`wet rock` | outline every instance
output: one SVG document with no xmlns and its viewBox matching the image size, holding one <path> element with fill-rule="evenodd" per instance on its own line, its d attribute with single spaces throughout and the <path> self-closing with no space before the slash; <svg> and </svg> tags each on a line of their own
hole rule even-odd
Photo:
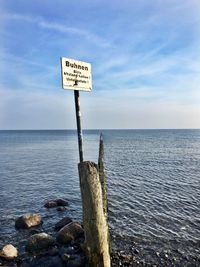
<svg viewBox="0 0 200 267">
<path fill-rule="evenodd" d="M 44 207 L 47 208 L 60 207 L 58 206 L 63 207 L 68 206 L 68 201 L 61 199 L 57 199 L 55 200 L 51 200 L 45 203 Z"/>
<path fill-rule="evenodd" d="M 37 257 L 30 260 L 22 263 L 21 266 L 22 267 L 63 267 L 63 265 L 62 260 L 57 256 L 53 257 L 49 257 L 50 256 L 46 257 Z"/>
<path fill-rule="evenodd" d="M 17 263 L 13 262 L 8 262 L 0 264 L 1 267 L 17 267 Z"/>
<path fill-rule="evenodd" d="M 64 217 L 64 218 L 60 220 L 60 221 L 56 223 L 55 227 L 55 231 L 56 229 L 57 231 L 64 227 L 66 225 L 72 222 L 72 219 L 68 217 Z"/>
<path fill-rule="evenodd" d="M 135 254 L 139 254 L 139 250 L 135 248 L 133 251 Z"/>
<path fill-rule="evenodd" d="M 84 237 L 84 235 L 81 235 L 81 236 L 77 238 L 74 240 L 72 240 L 70 244 L 73 246 L 82 250 L 82 247 L 84 247 L 84 244 L 83 244 L 85 240 Z"/>
<path fill-rule="evenodd" d="M 19 217 L 15 222 L 15 227 L 18 229 L 26 229 L 36 226 L 40 225 L 42 223 L 42 219 L 40 215 L 35 213 L 30 213 Z"/>
<path fill-rule="evenodd" d="M 0 253 L 0 257 L 6 260 L 12 260 L 17 258 L 18 256 L 18 250 L 11 244 L 7 244 L 9 245 L 5 245 L 1 250 Z"/>
<path fill-rule="evenodd" d="M 31 235 L 37 234 L 41 232 L 40 230 L 36 229 L 31 229 L 30 232 Z"/>
<path fill-rule="evenodd" d="M 66 209 L 66 207 L 60 206 L 59 208 L 58 206 L 56 210 L 59 211 L 65 211 Z"/>
<path fill-rule="evenodd" d="M 44 207 L 46 208 L 50 208 L 57 207 L 57 202 L 53 200 L 50 201 L 46 202 L 48 203 L 45 203 Z"/>
<path fill-rule="evenodd" d="M 191 260 L 189 259 L 191 258 L 187 255 L 184 255 L 183 258 L 184 259 L 187 261 Z"/>
<path fill-rule="evenodd" d="M 68 261 L 66 266 L 69 267 L 82 267 L 84 266 L 86 262 L 85 257 L 78 255 L 70 255 L 70 257 Z"/>
<path fill-rule="evenodd" d="M 69 205 L 68 202 L 68 201 L 61 199 L 57 199 L 56 202 L 57 202 L 57 206 L 61 206 L 64 207 Z"/>
<path fill-rule="evenodd" d="M 57 236 L 57 240 L 58 242 L 63 244 L 67 244 L 79 237 L 83 235 L 84 231 L 80 223 L 78 222 L 72 222 L 61 228 L 62 229 L 58 232 Z"/>
<path fill-rule="evenodd" d="M 66 253 L 64 253 L 61 255 L 61 259 L 65 262 L 68 262 L 70 258 L 71 255 Z"/>
<path fill-rule="evenodd" d="M 26 251 L 30 252 L 29 253 L 37 255 L 37 254 L 41 254 L 46 252 L 52 247 L 55 245 L 55 240 L 49 235 L 45 233 L 41 233 L 33 235 L 28 239 L 28 241 L 26 247 Z"/>
<path fill-rule="evenodd" d="M 140 263 L 141 266 L 144 266 L 145 264 L 145 260 L 141 260 Z"/>
<path fill-rule="evenodd" d="M 128 254 L 124 251 L 114 251 L 111 253 L 111 257 L 112 267 L 117 267 L 121 266 L 125 267 L 138 266 L 144 266 L 140 263 L 141 264 L 136 264 L 136 260 L 135 256 L 131 255 L 133 254 Z"/>
<path fill-rule="evenodd" d="M 51 256 L 55 256 L 59 254 L 59 251 L 57 247 L 53 247 L 49 250 L 48 251 L 48 255 Z"/>
<path fill-rule="evenodd" d="M 76 254 L 79 250 L 79 249 L 72 247 L 74 246 L 70 246 L 66 248 L 62 247 L 59 252 L 60 252 L 61 257 L 63 254 L 70 254 L 68 255 Z"/>
</svg>

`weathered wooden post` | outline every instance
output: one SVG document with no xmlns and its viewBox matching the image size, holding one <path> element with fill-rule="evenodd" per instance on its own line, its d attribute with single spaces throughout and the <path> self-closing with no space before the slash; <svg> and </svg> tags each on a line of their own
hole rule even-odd
<svg viewBox="0 0 200 267">
<path fill-rule="evenodd" d="M 99 149 L 98 167 L 99 169 L 99 176 L 102 189 L 103 206 L 104 214 L 107 220 L 108 205 L 107 200 L 107 196 L 106 179 L 104 163 L 104 150 L 103 137 L 102 132 L 100 136 Z"/>
<path fill-rule="evenodd" d="M 108 204 L 107 191 L 106 178 L 104 162 L 104 146 L 103 139 L 103 135 L 102 132 L 100 136 L 99 149 L 99 156 L 98 161 L 99 175 L 102 191 L 102 195 L 103 205 L 104 215 L 106 219 L 108 235 L 108 239 L 109 249 L 110 253 L 112 250 L 112 245 L 111 238 L 109 230 L 108 221 Z"/>
<path fill-rule="evenodd" d="M 81 192 L 83 209 L 83 222 L 85 234 L 85 248 L 89 261 L 90 267 L 110 267 L 110 260 L 108 238 L 108 228 L 106 218 L 104 215 L 103 206 L 102 190 L 101 185 L 99 178 L 98 167 L 94 162 L 85 162 L 79 163 L 79 172 Z"/>
</svg>

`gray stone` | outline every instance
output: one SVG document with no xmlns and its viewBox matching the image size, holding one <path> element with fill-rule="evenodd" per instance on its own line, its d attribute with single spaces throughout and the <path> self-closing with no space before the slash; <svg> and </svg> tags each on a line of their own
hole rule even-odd
<svg viewBox="0 0 200 267">
<path fill-rule="evenodd" d="M 71 255 L 66 253 L 65 253 L 61 255 L 61 259 L 65 262 L 68 262 L 70 258 Z"/>
<path fill-rule="evenodd" d="M 65 226 L 66 225 L 72 222 L 72 219 L 68 217 L 64 217 L 64 218 L 60 220 L 60 221 L 56 223 L 55 228 L 55 230 L 59 230 Z"/>
<path fill-rule="evenodd" d="M 40 215 L 35 213 L 30 213 L 19 217 L 15 222 L 15 227 L 18 229 L 26 229 L 36 226 L 40 225 L 42 223 L 42 219 Z"/>
<path fill-rule="evenodd" d="M 53 200 L 50 201 L 46 202 L 48 203 L 45 203 L 44 207 L 46 208 L 50 208 L 57 207 L 57 202 Z"/>
<path fill-rule="evenodd" d="M 37 255 L 38 254 L 42 254 L 46 252 L 55 245 L 56 242 L 55 242 L 54 238 L 49 235 L 45 233 L 41 233 L 33 235 L 28 239 L 27 243 L 26 248 L 26 249 L 29 253 Z"/>
<path fill-rule="evenodd" d="M 59 207 L 59 206 L 63 207 L 68 206 L 68 201 L 61 199 L 57 199 L 55 200 L 51 200 L 45 203 L 44 207 L 48 208 Z"/>
<path fill-rule="evenodd" d="M 57 199 L 56 202 L 57 202 L 57 206 L 62 206 L 62 207 L 70 205 L 67 203 L 69 202 L 63 199 Z"/>
<path fill-rule="evenodd" d="M 61 228 L 62 229 L 58 232 L 57 236 L 57 240 L 58 242 L 63 244 L 67 244 L 79 237 L 83 235 L 84 233 L 84 231 L 80 223 L 78 222 L 72 222 Z"/>
<path fill-rule="evenodd" d="M 5 245 L 1 250 L 0 253 L 0 257 L 7 260 L 12 260 L 17 258 L 18 256 L 18 250 L 11 244 L 7 244 L 9 245 Z"/>
</svg>

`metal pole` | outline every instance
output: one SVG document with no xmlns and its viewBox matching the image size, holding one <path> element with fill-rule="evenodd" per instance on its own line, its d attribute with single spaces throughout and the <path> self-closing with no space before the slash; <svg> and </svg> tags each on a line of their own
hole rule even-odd
<svg viewBox="0 0 200 267">
<path fill-rule="evenodd" d="M 80 162 L 83 162 L 83 138 L 81 124 L 81 118 L 80 105 L 80 101 L 79 92 L 78 90 L 74 90 L 75 105 L 76 113 L 77 129 L 78 138 L 79 152 Z"/>
</svg>

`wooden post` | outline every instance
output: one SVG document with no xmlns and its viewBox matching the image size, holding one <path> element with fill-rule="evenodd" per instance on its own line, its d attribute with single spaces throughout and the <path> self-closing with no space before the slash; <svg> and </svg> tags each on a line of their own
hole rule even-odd
<svg viewBox="0 0 200 267">
<path fill-rule="evenodd" d="M 98 165 L 99 171 L 99 176 L 102 190 L 102 194 L 103 206 L 104 214 L 106 221 L 107 225 L 108 237 L 109 250 L 111 253 L 112 249 L 112 244 L 109 230 L 108 223 L 108 203 L 107 192 L 106 177 L 105 173 L 104 158 L 104 146 L 103 139 L 103 135 L 102 132 L 100 136 L 99 151 Z"/>
<path fill-rule="evenodd" d="M 80 99 L 79 92 L 78 90 L 74 90 L 75 105 L 76 113 L 77 128 L 78 140 L 79 150 L 79 154 L 80 162 L 83 162 L 83 141 L 81 124 L 81 120 L 80 103 Z"/>
<path fill-rule="evenodd" d="M 98 167 L 95 163 L 87 161 L 88 162 L 81 162 L 78 166 L 79 170 L 80 184 L 82 200 L 83 212 L 83 220 L 85 235 L 85 243 L 86 253 L 88 257 L 90 266 L 93 267 L 110 267 L 110 260 L 108 238 L 108 232 L 106 220 L 103 210 L 102 192 L 101 185 L 99 179 Z"/>
<path fill-rule="evenodd" d="M 103 137 L 102 132 L 100 136 L 99 151 L 98 165 L 99 171 L 99 176 L 102 189 L 103 206 L 104 214 L 107 220 L 108 207 L 107 198 L 106 178 L 105 174 L 104 159 L 104 150 Z"/>
</svg>

